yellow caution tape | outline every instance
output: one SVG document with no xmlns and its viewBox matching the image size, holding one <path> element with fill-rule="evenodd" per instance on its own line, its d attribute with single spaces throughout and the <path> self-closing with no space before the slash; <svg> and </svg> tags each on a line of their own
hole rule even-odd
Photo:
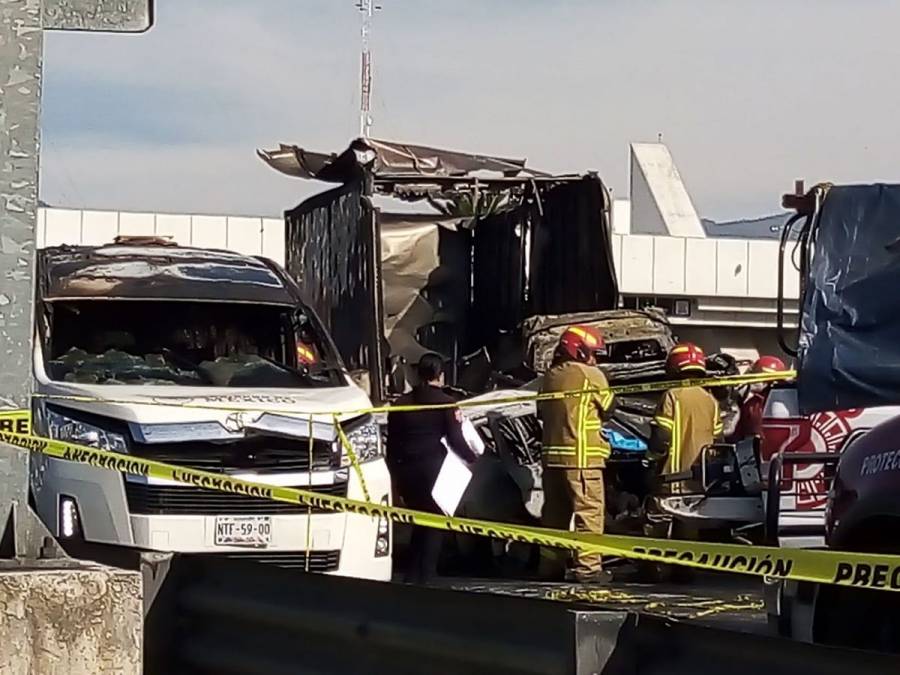
<svg viewBox="0 0 900 675">
<path fill-rule="evenodd" d="M 900 556 L 750 546 L 578 533 L 439 515 L 312 492 L 306 490 L 262 484 L 213 473 L 40 437 L 0 431 L 0 442 L 51 457 L 113 471 L 180 482 L 200 488 L 297 504 L 319 509 L 356 514 L 454 532 L 484 536 L 570 550 L 585 554 L 599 554 L 680 565 L 707 570 L 747 574 L 763 577 L 798 580 L 863 588 L 900 591 Z"/>
<path fill-rule="evenodd" d="M 780 372 L 749 373 L 741 375 L 672 380 L 629 385 L 617 385 L 609 388 L 614 394 L 621 395 L 650 392 L 689 387 L 731 387 L 791 380 L 796 378 L 796 371 L 791 370 Z"/>
<path fill-rule="evenodd" d="M 31 418 L 30 411 L 26 410 L 0 410 L 0 432 L 13 433 L 26 435 L 31 433 Z"/>
<path fill-rule="evenodd" d="M 296 400 L 288 394 L 283 395 L 233 396 L 228 394 L 204 397 L 199 401 L 192 398 L 181 399 L 176 398 L 117 399 L 72 395 L 34 393 L 32 398 L 83 403 L 104 403 L 108 404 L 164 406 L 223 411 L 274 413 L 272 407 L 237 404 L 236 399 L 248 400 L 254 399 L 264 404 L 296 404 Z M 338 414 L 345 417 L 396 412 L 409 412 L 459 408 L 496 407 L 582 396 L 586 390 L 539 393 L 528 393 L 524 391 L 520 394 L 483 400 L 463 400 L 453 403 L 421 405 L 390 405 L 335 412 L 309 411 L 298 409 L 284 412 L 291 415 L 304 415 Z M 609 391 L 616 395 L 647 393 L 689 387 L 730 387 L 761 383 L 767 383 L 795 379 L 796 371 L 774 372 L 718 377 L 671 380 L 608 387 Z M 587 391 L 596 394 L 606 390 L 592 389 Z"/>
</svg>

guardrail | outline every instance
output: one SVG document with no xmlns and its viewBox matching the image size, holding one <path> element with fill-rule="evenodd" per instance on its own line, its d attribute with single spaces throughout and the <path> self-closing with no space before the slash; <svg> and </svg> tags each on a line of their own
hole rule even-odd
<svg viewBox="0 0 900 675">
<path fill-rule="evenodd" d="M 146 673 L 207 673 L 226 674 L 313 673 L 479 675 L 545 674 L 608 675 L 700 675 L 727 672 L 731 675 L 815 673 L 819 675 L 863 675 L 897 671 L 900 660 L 886 655 L 822 647 L 765 636 L 746 634 L 661 618 L 554 601 L 416 587 L 319 575 L 208 556 L 175 556 L 146 623 Z"/>
<path fill-rule="evenodd" d="M 617 631 L 627 619 L 626 613 L 582 612 L 560 603 L 400 585 L 334 577 L 206 556 L 177 556 L 172 560 L 168 577 L 147 620 L 148 673 L 182 672 L 227 674 L 232 673 L 389 673 L 393 675 L 431 673 L 486 675 L 597 673 L 616 644 Z M 597 666 L 587 670 L 576 670 L 576 662 L 591 664 Z"/>
</svg>

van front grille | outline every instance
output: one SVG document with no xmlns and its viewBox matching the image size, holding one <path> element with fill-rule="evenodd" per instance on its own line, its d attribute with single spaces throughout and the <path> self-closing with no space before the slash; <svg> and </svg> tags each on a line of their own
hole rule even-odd
<svg viewBox="0 0 900 675">
<path fill-rule="evenodd" d="M 302 505 L 222 492 L 187 486 L 158 485 L 125 480 L 125 490 L 129 510 L 131 514 L 152 515 L 270 515 L 320 513 L 321 509 L 310 508 Z M 306 486 L 294 486 L 297 488 L 328 495 L 346 497 L 348 485 L 347 479 L 330 485 Z"/>
<path fill-rule="evenodd" d="M 331 442 L 298 438 L 286 438 L 271 436 L 255 436 L 250 438 L 220 443 L 203 441 L 151 444 L 133 443 L 131 451 L 136 456 L 185 467 L 217 473 L 232 471 L 263 471 L 270 474 L 277 473 L 303 472 L 339 468 L 340 458 Z"/>
</svg>

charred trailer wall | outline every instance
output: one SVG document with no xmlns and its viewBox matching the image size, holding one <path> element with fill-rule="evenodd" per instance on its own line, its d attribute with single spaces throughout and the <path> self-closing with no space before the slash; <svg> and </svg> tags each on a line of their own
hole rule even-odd
<svg viewBox="0 0 900 675">
<path fill-rule="evenodd" d="M 354 182 L 314 196 L 285 214 L 286 236 L 286 265 L 288 273 L 299 285 L 304 299 L 317 313 L 330 333 L 349 370 L 368 370 L 371 379 L 372 397 L 377 400 L 383 399 L 383 364 L 380 357 L 383 332 L 379 267 L 380 253 L 375 215 L 364 195 L 363 182 Z"/>
<path fill-rule="evenodd" d="M 611 248 L 607 194 L 600 180 L 593 176 L 586 176 L 581 181 L 559 184 L 540 196 L 542 216 L 536 220 L 531 234 L 530 260 L 528 286 L 528 315 L 544 315 L 616 309 L 618 301 L 618 290 Z"/>
<path fill-rule="evenodd" d="M 518 332 L 523 320 L 533 315 L 550 315 L 616 309 L 618 302 L 618 290 L 612 253 L 608 213 L 608 197 L 602 182 L 594 176 L 587 176 L 580 180 L 563 182 L 548 188 L 538 187 L 539 192 L 515 209 L 482 219 L 477 223 L 474 238 L 472 303 L 474 320 L 469 335 L 470 350 L 485 346 L 501 357 L 519 338 Z M 516 333 L 507 344 L 501 339 L 504 333 Z"/>
<path fill-rule="evenodd" d="M 526 297 L 526 266 L 527 240 L 534 222 L 539 216 L 536 207 L 530 203 L 512 210 L 479 220 L 474 229 L 472 260 L 472 315 L 476 320 L 470 322 L 468 352 L 486 346 L 496 359 L 501 334 L 516 332 L 524 316 L 524 305 Z"/>
<path fill-rule="evenodd" d="M 438 352 L 450 359 L 487 346 L 496 369 L 515 369 L 522 364 L 521 324 L 528 316 L 613 309 L 617 306 L 618 292 L 612 258 L 606 192 L 599 178 L 589 176 L 541 187 L 517 208 L 478 220 L 472 235 L 451 218 L 419 214 L 381 214 L 372 209 L 361 183 L 348 184 L 310 198 L 286 214 L 286 253 L 288 274 L 300 285 L 304 298 L 321 317 L 349 369 L 369 372 L 373 397 L 383 401 L 387 355 L 414 361 L 426 350 Z"/>
</svg>

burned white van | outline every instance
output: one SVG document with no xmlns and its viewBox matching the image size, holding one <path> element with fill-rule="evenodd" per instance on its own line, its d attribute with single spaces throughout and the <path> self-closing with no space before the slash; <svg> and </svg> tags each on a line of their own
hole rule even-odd
<svg viewBox="0 0 900 675">
<path fill-rule="evenodd" d="M 269 260 L 224 251 L 183 248 L 163 240 L 129 239 L 101 247 L 52 247 L 39 252 L 34 357 L 35 397 L 33 416 L 36 434 L 273 485 L 300 487 L 322 493 L 364 499 L 363 480 L 371 500 L 389 503 L 390 482 L 377 425 L 364 411 L 371 406 L 368 395 L 350 379 L 330 337 L 313 311 L 302 302 L 297 285 Z M 320 512 L 302 506 L 210 491 L 172 482 L 122 474 L 39 456 L 32 467 L 32 491 L 38 513 L 64 546 L 74 554 L 99 559 L 115 548 L 223 554 L 322 572 L 377 579 L 391 578 L 390 523 L 365 516 Z M 361 462 L 361 476 L 353 470 L 337 436 L 335 424 L 341 425 Z"/>
</svg>

